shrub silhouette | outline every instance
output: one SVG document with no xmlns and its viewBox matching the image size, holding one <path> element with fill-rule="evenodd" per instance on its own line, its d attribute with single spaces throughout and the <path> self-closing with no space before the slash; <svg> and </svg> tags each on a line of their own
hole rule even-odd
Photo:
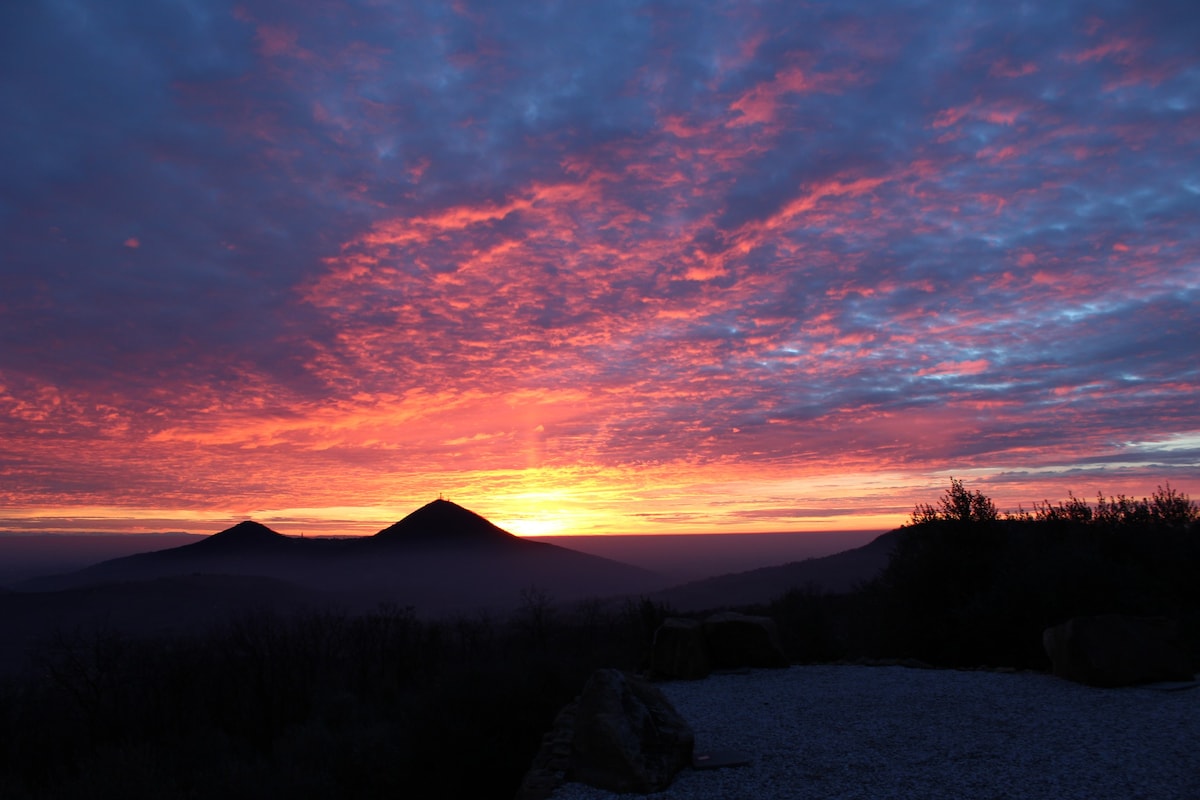
<svg viewBox="0 0 1200 800">
<path fill-rule="evenodd" d="M 968 492 L 962 481 L 951 479 L 950 488 L 936 505 L 919 504 L 901 533 L 889 564 L 881 576 L 862 591 L 864 606 L 879 617 L 867 647 L 877 652 L 957 666 L 985 664 L 1043 668 L 1047 665 L 1039 637 L 1043 629 L 1073 616 L 1113 612 L 1166 615 L 1179 621 L 1194 656 L 1200 655 L 1200 596 L 1194 577 L 1200 567 L 1200 546 L 1196 530 L 1200 512 L 1195 503 L 1166 484 L 1150 498 L 1100 497 L 1094 508 L 1072 494 L 1065 503 L 1035 503 L 1033 513 L 1020 509 L 1001 518 L 991 500 L 978 491 Z"/>
<path fill-rule="evenodd" d="M 963 481 L 950 478 L 951 485 L 935 507 L 928 504 L 918 504 L 912 513 L 910 520 L 910 524 L 921 524 L 941 522 L 950 522 L 988 524 L 998 519 L 999 515 L 992 501 L 978 490 L 971 494 L 965 487 Z"/>
</svg>

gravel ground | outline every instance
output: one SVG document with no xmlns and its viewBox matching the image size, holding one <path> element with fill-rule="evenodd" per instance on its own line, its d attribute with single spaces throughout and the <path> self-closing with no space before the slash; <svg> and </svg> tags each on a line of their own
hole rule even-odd
<svg viewBox="0 0 1200 800">
<path fill-rule="evenodd" d="M 752 756 L 749 766 L 679 773 L 669 790 L 646 797 L 679 800 L 784 800 L 804 798 L 1081 798 L 1139 798 L 1200 800 L 1200 688 L 1167 690 L 1164 686 L 1097 690 L 1043 674 L 913 669 L 901 667 L 797 666 L 786 669 L 713 676 L 701 681 L 664 683 L 659 686 L 696 733 L 696 752 L 733 749 Z M 568 784 L 553 794 L 553 800 L 601 800 L 621 796 L 578 784 Z"/>
</svg>

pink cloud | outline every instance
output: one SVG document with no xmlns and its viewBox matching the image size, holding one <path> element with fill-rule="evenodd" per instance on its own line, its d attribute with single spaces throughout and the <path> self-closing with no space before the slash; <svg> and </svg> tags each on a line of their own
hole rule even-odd
<svg viewBox="0 0 1200 800">
<path fill-rule="evenodd" d="M 920 377 L 935 375 L 949 375 L 953 374 L 964 375 L 980 374 L 987 371 L 990 365 L 986 358 L 966 361 L 954 362 L 940 362 L 934 366 L 918 370 L 916 374 Z"/>
<path fill-rule="evenodd" d="M 1124 64 L 1130 63 L 1138 49 L 1137 43 L 1133 39 L 1113 38 L 1085 50 L 1068 54 L 1064 57 L 1076 63 L 1084 63 L 1105 60 L 1110 60 Z"/>
<path fill-rule="evenodd" d="M 988 103 L 977 100 L 970 103 L 955 107 L 944 109 L 936 114 L 931 124 L 934 129 L 951 128 L 966 119 L 973 119 L 1000 126 L 1012 126 L 1025 114 L 1030 111 L 1027 107 L 1006 101 L 995 101 Z"/>
<path fill-rule="evenodd" d="M 932 125 L 935 128 L 943 128 L 955 125 L 963 119 L 971 109 L 971 106 L 959 106 L 961 107 L 948 108 L 941 111 L 935 116 Z"/>
<path fill-rule="evenodd" d="M 260 54 L 268 58 L 287 57 L 302 61 L 309 61 L 315 58 L 313 53 L 299 45 L 299 33 L 297 29 L 286 25 L 279 25 L 259 24 L 256 28 L 255 36 L 259 46 Z"/>
<path fill-rule="evenodd" d="M 775 74 L 773 79 L 757 84 L 729 105 L 729 110 L 736 115 L 727 123 L 733 127 L 758 124 L 770 124 L 775 121 L 778 108 L 787 95 L 817 93 L 836 93 L 859 79 L 857 74 L 852 72 L 832 73 L 821 73 L 805 70 L 798 66 L 793 66 Z"/>
<path fill-rule="evenodd" d="M 1002 59 L 992 64 L 989 70 L 989 75 L 994 77 L 1009 78 L 1015 78 L 1024 77 L 1035 74 L 1039 71 L 1037 65 L 1031 62 L 1018 63 L 1014 63 L 1006 59 Z"/>
</svg>

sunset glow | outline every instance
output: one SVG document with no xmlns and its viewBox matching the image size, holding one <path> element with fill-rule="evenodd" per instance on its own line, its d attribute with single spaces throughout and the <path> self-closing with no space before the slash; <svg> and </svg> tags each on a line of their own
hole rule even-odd
<svg viewBox="0 0 1200 800">
<path fill-rule="evenodd" d="M 891 529 L 958 477 L 991 495 L 1002 510 L 1068 493 L 1149 495 L 1162 482 L 1200 496 L 1200 13 L 1181 3 L 1059 3 L 1031 14 L 1001 3 L 956 9 L 896 3 L 629 3 L 221 2 L 187 5 L 114 2 L 16 5 L 0 12 L 5 41 L 0 189 L 0 530 L 213 531 L 248 516 L 286 533 L 371 534 L 441 494 L 522 535 Z"/>
</svg>

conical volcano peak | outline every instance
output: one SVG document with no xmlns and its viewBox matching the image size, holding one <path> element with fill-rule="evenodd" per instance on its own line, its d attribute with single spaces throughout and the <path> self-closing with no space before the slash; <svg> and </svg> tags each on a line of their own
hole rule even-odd
<svg viewBox="0 0 1200 800">
<path fill-rule="evenodd" d="M 496 526 L 478 514 L 449 501 L 440 498 L 421 507 L 393 525 L 379 532 L 373 538 L 382 541 L 444 546 L 456 546 L 518 541 L 520 539 Z"/>
</svg>

